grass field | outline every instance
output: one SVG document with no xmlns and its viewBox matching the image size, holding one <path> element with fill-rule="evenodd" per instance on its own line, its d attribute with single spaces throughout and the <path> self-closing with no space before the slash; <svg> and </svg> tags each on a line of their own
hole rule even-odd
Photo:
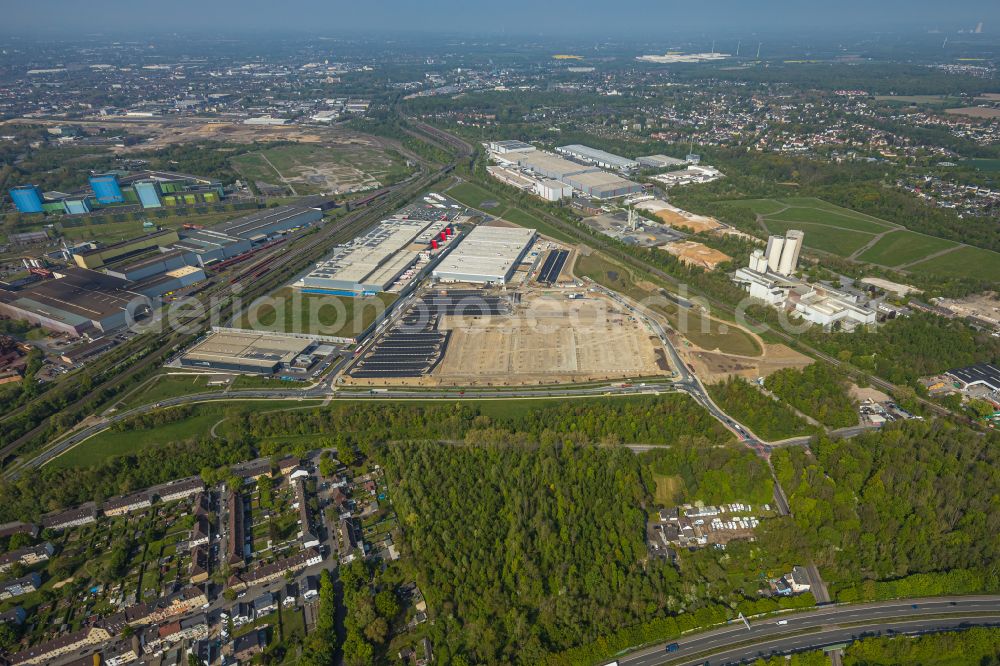
<svg viewBox="0 0 1000 666">
<path fill-rule="evenodd" d="M 963 160 L 960 164 L 971 166 L 979 171 L 996 172 L 1000 172 L 1000 159 L 971 159 L 967 160 Z"/>
<path fill-rule="evenodd" d="M 959 245 L 954 242 L 927 236 L 908 231 L 896 231 L 881 238 L 876 244 L 859 255 L 858 260 L 889 266 L 897 266 L 919 260 L 929 255 Z"/>
<path fill-rule="evenodd" d="M 1000 257 L 995 253 L 984 249 L 973 247 L 963 247 L 931 259 L 909 266 L 906 270 L 918 273 L 924 273 L 946 277 L 963 276 L 996 282 L 1000 282 Z"/>
<path fill-rule="evenodd" d="M 724 353 L 747 356 L 759 356 L 762 351 L 755 338 L 737 326 L 707 318 L 692 310 L 683 310 L 673 303 L 665 302 L 666 298 L 659 294 L 656 285 L 637 281 L 629 269 L 606 258 L 598 253 L 593 253 L 588 256 L 579 256 L 573 270 L 576 275 L 587 277 L 608 288 L 623 294 L 635 300 L 648 303 L 650 308 L 664 315 L 672 327 L 697 346 L 709 350 L 718 349 Z"/>
<path fill-rule="evenodd" d="M 955 104 L 962 102 L 961 98 L 955 97 L 949 97 L 942 95 L 893 95 L 891 96 L 876 96 L 874 100 L 878 101 L 903 104 Z"/>
<path fill-rule="evenodd" d="M 783 234 L 791 229 L 797 229 L 805 232 L 805 246 L 845 257 L 849 256 L 872 240 L 875 236 L 871 234 L 832 227 L 819 224 L 777 221 L 769 218 L 766 223 L 769 232 L 776 234 Z"/>
<path fill-rule="evenodd" d="M 724 200 L 725 205 L 748 208 L 759 216 L 769 233 L 782 234 L 791 229 L 805 231 L 805 247 L 858 261 L 914 272 L 951 277 L 967 277 L 995 281 L 1000 280 L 1000 254 L 947 240 L 910 231 L 900 225 L 843 208 L 816 198 L 790 197 L 777 199 Z M 950 248 L 960 248 L 935 258 L 929 256 Z M 886 234 L 870 247 L 861 251 L 879 235 Z M 1000 160 L 995 161 L 1000 169 Z"/>
<path fill-rule="evenodd" d="M 157 402 L 168 398 L 219 390 L 219 387 L 209 387 L 207 382 L 218 379 L 218 376 L 205 374 L 187 375 L 174 375 L 164 374 L 157 376 L 129 394 L 119 403 L 119 409 L 125 410 L 140 406 Z"/>
<path fill-rule="evenodd" d="M 652 474 L 655 485 L 653 496 L 654 501 L 657 505 L 670 506 L 676 504 L 679 499 L 683 497 L 683 491 L 684 483 L 682 478 L 678 475 L 666 475 L 653 472 Z"/>
<path fill-rule="evenodd" d="M 323 294 L 307 294 L 290 287 L 285 287 L 270 295 L 254 302 L 242 316 L 239 327 L 249 329 L 349 337 L 357 336 L 370 326 L 377 316 L 397 299 L 396 294 L 382 293 L 374 297 L 355 298 Z"/>
<path fill-rule="evenodd" d="M 193 415 L 188 418 L 154 428 L 137 431 L 126 430 L 122 431 L 107 430 L 88 439 L 51 461 L 48 465 L 59 468 L 89 467 L 114 457 L 130 454 L 143 449 L 173 442 L 208 437 L 213 426 L 224 418 L 226 410 L 234 406 L 250 404 L 255 411 L 298 409 L 308 405 L 318 405 L 321 401 L 262 401 L 237 401 L 221 403 L 204 403 L 195 405 Z"/>
<path fill-rule="evenodd" d="M 793 206 L 774 214 L 766 215 L 768 224 L 771 220 L 812 223 L 874 234 L 883 232 L 893 228 L 893 225 L 886 222 L 878 222 L 871 218 L 863 217 L 845 210 L 836 210 L 824 207 Z"/>
</svg>

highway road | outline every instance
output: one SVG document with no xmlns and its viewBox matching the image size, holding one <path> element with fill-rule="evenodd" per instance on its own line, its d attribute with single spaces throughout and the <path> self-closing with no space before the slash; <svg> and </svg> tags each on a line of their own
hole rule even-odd
<svg viewBox="0 0 1000 666">
<path fill-rule="evenodd" d="M 813 610 L 749 621 L 749 628 L 739 619 L 724 627 L 683 637 L 676 641 L 678 650 L 666 653 L 667 643 L 643 649 L 618 659 L 619 666 L 683 666 L 732 664 L 772 654 L 781 654 L 838 644 L 871 633 L 940 631 L 971 624 L 988 624 L 1000 626 L 1000 596 L 945 597 L 818 607 Z"/>
</svg>

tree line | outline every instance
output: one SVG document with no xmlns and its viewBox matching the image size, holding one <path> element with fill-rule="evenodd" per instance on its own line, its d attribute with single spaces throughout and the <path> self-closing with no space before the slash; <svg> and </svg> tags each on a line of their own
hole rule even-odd
<svg viewBox="0 0 1000 666">
<path fill-rule="evenodd" d="M 725 411 L 737 420 L 747 426 L 758 436 L 768 441 L 777 441 L 798 436 L 811 434 L 815 431 L 809 424 L 787 405 L 767 395 L 742 378 L 732 377 L 707 387 L 712 399 Z"/>
<path fill-rule="evenodd" d="M 813 557 L 835 589 L 862 589 L 849 592 L 849 598 L 880 595 L 875 585 L 921 574 L 896 592 L 934 592 L 936 577 L 966 570 L 953 580 L 954 588 L 1000 589 L 1000 540 L 1000 514 L 996 507 L 1000 478 L 1000 437 L 995 433 L 983 434 L 942 420 L 896 422 L 878 431 L 839 441 L 823 437 L 811 446 L 812 454 L 799 448 L 776 450 L 771 460 L 792 508 L 793 519 L 772 522 L 762 541 L 766 547 Z"/>
</svg>

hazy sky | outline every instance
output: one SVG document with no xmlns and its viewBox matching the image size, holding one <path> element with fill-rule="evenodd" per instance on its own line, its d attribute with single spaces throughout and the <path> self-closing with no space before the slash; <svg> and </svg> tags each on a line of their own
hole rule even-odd
<svg viewBox="0 0 1000 666">
<path fill-rule="evenodd" d="M 134 31 L 141 33 L 187 30 L 202 32 L 215 25 L 223 32 L 289 30 L 326 33 L 417 30 L 422 31 L 527 34 L 547 33 L 622 36 L 632 33 L 650 36 L 661 30 L 673 33 L 692 30 L 728 32 L 750 30 L 763 31 L 857 29 L 879 31 L 971 28 L 982 20 L 988 33 L 1000 31 L 1000 0 L 766 0 L 165 0 L 0 0 L 0 32 L 30 35 L 33 31 L 111 32 Z"/>
</svg>

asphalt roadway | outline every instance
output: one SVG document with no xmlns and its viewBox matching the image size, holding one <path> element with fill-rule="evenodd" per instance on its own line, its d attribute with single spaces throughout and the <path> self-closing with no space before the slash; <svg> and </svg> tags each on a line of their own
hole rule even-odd
<svg viewBox="0 0 1000 666">
<path fill-rule="evenodd" d="M 737 664 L 763 657 L 825 647 L 853 640 L 866 635 L 898 633 L 919 633 L 949 630 L 975 625 L 1000 625 L 1000 595 L 930 598 L 848 605 L 824 606 L 805 612 L 792 612 L 749 622 L 749 629 L 740 619 L 718 629 L 702 632 L 676 640 L 678 650 L 666 653 L 667 642 L 617 659 L 619 666 L 691 666 Z"/>
</svg>

